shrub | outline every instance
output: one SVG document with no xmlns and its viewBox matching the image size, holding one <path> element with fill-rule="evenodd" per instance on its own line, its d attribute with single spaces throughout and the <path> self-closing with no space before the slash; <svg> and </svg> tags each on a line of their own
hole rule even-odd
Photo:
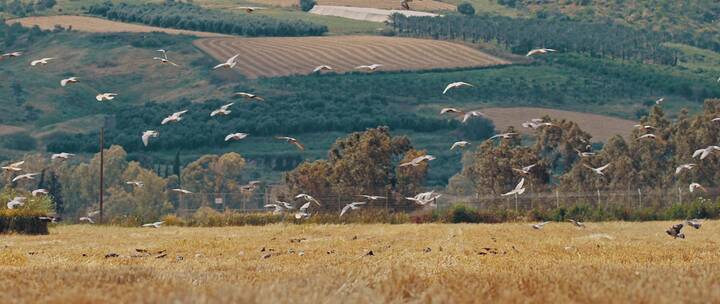
<svg viewBox="0 0 720 304">
<path fill-rule="evenodd" d="M 313 0 L 300 0 L 300 6 L 301 10 L 307 12 L 311 10 L 316 4 L 317 3 Z"/>
<path fill-rule="evenodd" d="M 37 147 L 37 143 L 35 139 L 26 132 L 20 132 L 16 133 L 7 135 L 0 137 L 0 142 L 5 148 L 26 151 L 33 150 Z"/>
<path fill-rule="evenodd" d="M 465 15 L 475 15 L 475 10 L 473 6 L 470 3 L 466 2 L 461 2 L 457 7 L 457 11 L 462 14 Z"/>
<path fill-rule="evenodd" d="M 479 223 L 479 218 L 477 213 L 474 209 L 464 205 L 460 204 L 459 205 L 455 205 L 450 208 L 448 219 L 450 223 Z"/>
</svg>

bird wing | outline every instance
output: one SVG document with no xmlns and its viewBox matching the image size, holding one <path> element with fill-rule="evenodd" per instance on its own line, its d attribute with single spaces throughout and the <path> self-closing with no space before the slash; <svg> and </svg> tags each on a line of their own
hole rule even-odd
<svg viewBox="0 0 720 304">
<path fill-rule="evenodd" d="M 142 141 L 144 145 L 145 146 L 146 146 L 147 148 L 149 139 L 150 133 L 149 135 L 146 131 L 146 133 L 143 133 L 141 137 Z"/>
<path fill-rule="evenodd" d="M 599 168 L 597 168 L 598 171 L 602 171 L 604 170 L 610 166 L 610 163 L 607 164 Z"/>
<path fill-rule="evenodd" d="M 225 139 L 226 142 L 230 140 L 231 139 L 232 139 L 237 135 L 235 134 L 230 134 L 226 136 Z"/>
<path fill-rule="evenodd" d="M 304 147 L 299 141 L 295 140 L 290 142 L 295 145 L 300 151 L 304 151 Z"/>
<path fill-rule="evenodd" d="M 347 205 L 343 207 L 341 211 L 340 216 L 341 217 L 351 208 L 352 208 L 353 205 L 351 204 L 347 204 Z"/>
<path fill-rule="evenodd" d="M 235 63 L 236 63 L 236 61 L 239 56 L 239 54 L 237 54 L 232 57 L 228 59 L 226 63 L 231 65 Z"/>
<path fill-rule="evenodd" d="M 696 149 L 692 155 L 693 158 L 697 157 L 697 156 L 702 154 L 706 149 L 698 149 L 697 151 Z"/>
<path fill-rule="evenodd" d="M 303 212 L 307 209 L 308 209 L 311 203 L 312 202 L 308 202 L 306 203 L 299 208 L 299 210 L 303 211 Z"/>
<path fill-rule="evenodd" d="M 226 63 L 222 63 L 220 64 L 219 64 L 213 67 L 213 70 L 226 66 L 230 66 Z"/>
<path fill-rule="evenodd" d="M 525 180 L 523 177 L 520 182 L 516 185 L 515 190 L 518 191 L 523 187 Z"/>
</svg>

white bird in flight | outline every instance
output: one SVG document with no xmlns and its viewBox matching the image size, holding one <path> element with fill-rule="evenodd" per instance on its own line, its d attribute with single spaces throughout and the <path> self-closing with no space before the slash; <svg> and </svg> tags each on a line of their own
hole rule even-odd
<svg viewBox="0 0 720 304">
<path fill-rule="evenodd" d="M 595 153 L 593 152 L 583 152 L 577 149 L 574 150 L 577 152 L 578 156 L 583 157 L 590 157 L 595 155 Z"/>
<path fill-rule="evenodd" d="M 355 69 L 368 70 L 366 71 L 372 72 L 383 66 L 384 65 L 378 64 L 373 64 L 369 65 L 363 65 L 355 67 Z"/>
<path fill-rule="evenodd" d="M 158 221 L 160 222 L 156 222 L 144 224 L 143 223 L 142 227 L 149 227 L 156 228 L 160 228 L 163 223 L 164 225 L 164 221 Z"/>
<path fill-rule="evenodd" d="M 708 156 L 714 151 L 720 151 L 720 146 L 708 146 L 707 148 L 701 149 L 696 150 L 692 155 L 692 158 L 695 158 L 699 156 L 701 160 L 705 159 Z"/>
<path fill-rule="evenodd" d="M 687 224 L 692 227 L 696 229 L 700 229 L 702 225 L 703 221 L 698 219 L 694 219 L 690 220 L 686 220 L 686 224 Z"/>
<path fill-rule="evenodd" d="M 524 167 L 520 169 L 513 168 L 512 170 L 518 172 L 523 175 L 528 175 L 530 172 L 537 164 L 533 164 Z"/>
<path fill-rule="evenodd" d="M 171 122 L 178 122 L 182 120 L 182 115 L 189 111 L 188 110 L 184 110 L 182 111 L 176 112 L 162 120 L 161 125 L 164 125 Z"/>
<path fill-rule="evenodd" d="M 68 77 L 70 78 L 63 79 L 60 81 L 61 87 L 65 87 L 70 84 L 78 83 L 79 81 L 77 77 Z"/>
<path fill-rule="evenodd" d="M 471 143 L 467 142 L 469 141 L 458 141 L 454 143 L 453 144 L 450 149 L 450 150 L 454 150 L 456 147 L 463 148 L 464 148 Z"/>
<path fill-rule="evenodd" d="M 579 228 L 584 228 L 586 227 L 584 223 L 576 220 L 574 219 L 569 219 L 568 221 L 570 222 L 575 226 Z"/>
<path fill-rule="evenodd" d="M 79 220 L 81 222 L 85 221 L 91 224 L 92 224 L 96 223 L 91 219 L 93 218 L 87 217 L 80 217 Z"/>
<path fill-rule="evenodd" d="M 465 113 L 463 116 L 462 123 L 466 123 L 471 117 L 481 117 L 486 116 L 485 114 L 479 111 L 472 111 Z"/>
<path fill-rule="evenodd" d="M 213 117 L 217 115 L 228 115 L 232 112 L 229 109 L 229 107 L 233 105 L 235 103 L 230 103 L 220 107 L 220 108 L 211 112 L 210 116 Z"/>
<path fill-rule="evenodd" d="M 314 67 L 313 73 L 317 73 L 323 71 L 328 71 L 333 70 L 333 68 L 327 65 L 322 65 L 315 68 Z"/>
<path fill-rule="evenodd" d="M 638 136 L 638 140 L 647 139 L 657 139 L 657 136 L 653 134 L 645 134 L 643 135 L 639 137 Z"/>
<path fill-rule="evenodd" d="M 545 221 L 547 222 L 543 222 L 532 225 L 532 228 L 538 230 L 542 229 L 545 225 L 549 224 L 551 222 Z"/>
<path fill-rule="evenodd" d="M 707 192 L 707 189 L 698 183 L 691 183 L 689 186 L 689 190 L 692 194 L 696 189 L 699 189 L 703 191 L 703 192 Z"/>
<path fill-rule="evenodd" d="M 238 92 L 233 95 L 244 97 L 243 98 L 250 100 L 253 100 L 264 101 L 265 99 L 257 95 L 249 93 L 243 92 Z"/>
<path fill-rule="evenodd" d="M 159 136 L 159 132 L 158 131 L 150 130 L 146 130 L 148 131 L 144 131 L 141 136 L 141 139 L 145 147 L 147 147 L 149 143 L 149 140 L 151 137 L 156 138 Z"/>
<path fill-rule="evenodd" d="M 264 208 L 274 208 L 273 213 L 274 214 L 278 214 L 283 212 L 284 210 L 284 209 L 281 205 L 275 204 L 268 204 L 264 205 Z"/>
<path fill-rule="evenodd" d="M 655 101 L 656 105 L 660 105 L 663 101 L 664 103 L 664 97 L 660 98 Z"/>
<path fill-rule="evenodd" d="M 415 158 L 409 162 L 400 164 L 399 167 L 403 167 L 410 166 L 414 167 L 419 166 L 422 162 L 427 161 L 431 161 L 436 159 L 434 156 L 430 155 L 424 155 Z"/>
<path fill-rule="evenodd" d="M 434 204 L 435 200 L 442 196 L 441 195 L 441 194 L 436 193 L 433 191 L 429 192 L 420 193 L 414 197 L 406 197 L 407 200 L 409 200 L 413 201 L 419 205 L 425 206 L 426 205 L 430 204 Z"/>
<path fill-rule="evenodd" d="M 510 132 L 512 133 L 503 133 L 494 135 L 487 140 L 492 140 L 496 138 L 498 138 L 509 139 L 518 134 L 519 133 Z"/>
<path fill-rule="evenodd" d="M 39 64 L 42 65 L 47 65 L 50 60 L 54 60 L 55 58 L 50 57 L 48 58 L 44 58 L 32 61 L 31 61 L 30 65 L 33 66 L 35 66 Z"/>
<path fill-rule="evenodd" d="M 49 191 L 45 189 L 38 189 L 31 191 L 32 196 L 35 197 L 42 194 L 43 195 L 45 195 L 49 193 Z"/>
<path fill-rule="evenodd" d="M 1 169 L 8 171 L 12 171 L 17 172 L 24 170 L 20 167 L 25 163 L 25 161 L 21 161 L 19 162 L 13 163 L 6 166 L 1 167 Z"/>
<path fill-rule="evenodd" d="M 675 173 L 676 175 L 680 173 L 684 170 L 689 170 L 693 169 L 696 165 L 697 164 L 689 163 L 687 164 L 683 164 L 677 167 L 675 171 Z"/>
<path fill-rule="evenodd" d="M 114 99 L 114 98 L 119 95 L 115 93 L 101 93 L 97 95 L 96 96 L 96 100 L 99 102 L 106 101 L 110 101 Z"/>
<path fill-rule="evenodd" d="M 226 136 L 225 139 L 226 142 L 233 140 L 234 141 L 238 141 L 243 139 L 247 137 L 249 135 L 245 133 L 233 133 Z"/>
<path fill-rule="evenodd" d="M 304 150 L 304 146 L 296 139 L 291 137 L 283 136 L 274 137 L 279 140 L 283 140 L 290 144 L 292 144 L 296 146 L 300 151 L 302 151 Z"/>
<path fill-rule="evenodd" d="M 129 181 L 125 183 L 127 184 L 136 187 L 140 188 L 144 187 L 144 183 L 141 181 Z"/>
<path fill-rule="evenodd" d="M 534 49 L 530 51 L 526 54 L 526 57 L 529 57 L 535 55 L 546 54 L 550 52 L 555 52 L 558 50 L 546 48 L 540 48 L 538 49 Z"/>
<path fill-rule="evenodd" d="M 500 195 L 503 196 L 517 195 L 521 195 L 525 192 L 526 188 L 524 188 L 525 177 L 524 179 L 523 177 L 520 182 L 516 185 L 514 189 L 509 192 Z"/>
<path fill-rule="evenodd" d="M 548 126 L 549 127 L 555 126 L 555 125 L 549 122 L 539 122 L 541 123 L 531 121 L 530 122 L 526 122 L 522 124 L 522 127 L 534 129 L 537 129 Z"/>
<path fill-rule="evenodd" d="M 602 172 L 610 166 L 610 163 L 607 164 L 598 168 L 594 168 L 585 164 L 583 164 L 583 166 L 591 170 L 597 174 L 603 176 L 604 176 L 604 172 Z"/>
<path fill-rule="evenodd" d="M 0 57 L 5 58 L 14 57 L 18 57 L 22 55 L 24 53 L 17 51 L 13 52 L 11 52 L 2 54 Z"/>
<path fill-rule="evenodd" d="M 34 177 L 38 175 L 40 175 L 40 173 L 29 173 L 25 174 L 19 175 L 12 179 L 12 182 L 14 182 L 22 180 L 32 180 L 36 179 Z"/>
<path fill-rule="evenodd" d="M 175 66 L 179 66 L 179 65 L 169 60 L 167 56 L 167 51 L 163 49 L 159 49 L 158 52 L 161 52 L 163 57 L 153 57 L 153 60 L 159 60 L 161 64 L 169 64 Z"/>
<path fill-rule="evenodd" d="M 316 204 L 319 206 L 321 206 L 321 204 L 313 197 L 307 194 L 302 193 L 295 196 L 295 199 L 303 199 L 307 202 L 311 202 Z"/>
<path fill-rule="evenodd" d="M 350 210 L 356 210 L 360 208 L 359 206 L 364 205 L 367 203 L 365 202 L 354 202 L 347 204 L 343 207 L 341 211 L 340 216 L 341 217 L 347 212 Z"/>
<path fill-rule="evenodd" d="M 24 205 L 25 203 L 26 197 L 14 197 L 13 200 L 9 201 L 7 204 L 7 208 L 10 209 L 15 209 Z"/>
<path fill-rule="evenodd" d="M 647 130 L 652 130 L 657 128 L 654 127 L 649 125 L 645 125 L 637 124 L 633 126 L 635 127 L 635 128 Z"/>
<path fill-rule="evenodd" d="M 295 213 L 294 217 L 297 219 L 306 219 L 310 217 L 312 215 L 306 211 L 310 207 L 311 203 L 309 200 L 308 202 L 307 202 L 299 208 L 299 211 Z"/>
<path fill-rule="evenodd" d="M 183 189 L 177 188 L 175 189 L 170 190 L 176 192 L 183 194 L 193 194 L 193 192 Z"/>
<path fill-rule="evenodd" d="M 449 90 L 464 87 L 474 87 L 473 85 L 465 82 L 454 82 L 447 85 L 443 92 L 443 94 L 446 94 Z"/>
<path fill-rule="evenodd" d="M 440 114 L 452 113 L 460 115 L 464 114 L 464 111 L 460 110 L 456 108 L 443 108 L 442 110 L 441 108 Z"/>
<path fill-rule="evenodd" d="M 381 196 L 365 195 L 358 195 L 359 197 L 363 197 L 369 200 L 375 201 L 376 200 L 382 199 L 386 199 L 386 197 Z"/>
<path fill-rule="evenodd" d="M 213 67 L 213 70 L 221 68 L 227 68 L 231 69 L 235 67 L 237 63 L 237 59 L 239 56 L 239 54 L 236 54 L 225 62 L 217 65 Z"/>
<path fill-rule="evenodd" d="M 54 154 L 51 156 L 51 160 L 55 160 L 57 159 L 62 160 L 66 160 L 76 155 L 74 154 L 63 152 L 61 153 Z"/>
</svg>

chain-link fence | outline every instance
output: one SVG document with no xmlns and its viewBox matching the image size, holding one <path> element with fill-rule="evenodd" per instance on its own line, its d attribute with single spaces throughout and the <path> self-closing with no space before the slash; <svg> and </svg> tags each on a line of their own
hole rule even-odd
<svg viewBox="0 0 720 304">
<path fill-rule="evenodd" d="M 357 195 L 331 196 L 314 197 L 322 206 L 313 205 L 312 210 L 316 212 L 339 212 L 348 204 L 354 202 L 367 202 L 360 208 L 367 209 L 383 209 L 388 212 L 414 212 L 420 210 L 435 209 L 444 210 L 456 204 L 462 204 L 480 210 L 513 210 L 522 212 L 537 209 L 571 208 L 577 205 L 608 208 L 621 206 L 630 209 L 655 208 L 664 208 L 693 201 L 700 197 L 715 199 L 720 192 L 720 188 L 700 189 L 690 192 L 688 188 L 666 188 L 668 189 L 599 190 L 583 192 L 564 192 L 557 190 L 552 192 L 526 193 L 516 196 L 488 195 L 455 195 L 437 191 L 442 196 L 423 206 L 419 205 L 400 194 L 392 192 L 377 195 L 381 198 L 373 200 Z M 267 187 L 262 191 L 257 191 L 238 193 L 207 193 L 177 194 L 173 199 L 179 215 L 191 214 L 203 206 L 212 208 L 218 211 L 259 212 L 273 210 L 263 206 L 279 201 L 287 202 L 298 208 L 306 202 L 301 199 L 296 199 L 282 189 Z"/>
</svg>

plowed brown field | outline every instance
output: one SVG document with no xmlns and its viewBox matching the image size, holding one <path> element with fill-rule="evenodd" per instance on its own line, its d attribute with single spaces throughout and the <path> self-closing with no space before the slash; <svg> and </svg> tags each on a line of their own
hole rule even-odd
<svg viewBox="0 0 720 304">
<path fill-rule="evenodd" d="M 547 115 L 555 119 L 564 119 L 577 122 L 581 129 L 591 134 L 594 140 L 605 142 L 615 135 L 618 134 L 626 138 L 630 135 L 636 122 L 632 121 L 608 116 L 578 112 L 540 108 L 524 107 L 517 107 L 515 108 L 489 108 L 481 109 L 493 122 L 498 130 L 503 130 L 509 126 L 513 126 L 522 133 L 533 132 L 529 129 L 519 127 L 522 123 L 533 118 L 538 118 Z"/>
<path fill-rule="evenodd" d="M 80 16 L 45 16 L 41 17 L 31 17 L 7 20 L 8 24 L 19 23 L 26 27 L 38 26 L 42 29 L 52 30 L 57 24 L 65 28 L 72 28 L 73 30 L 85 32 L 164 32 L 170 34 L 180 34 L 191 35 L 201 37 L 226 37 L 227 35 L 205 32 L 183 30 L 171 29 L 149 26 L 119 22 L 99 18 Z"/>
<path fill-rule="evenodd" d="M 442 41 L 407 38 L 372 36 L 338 36 L 334 37 L 250 38 L 209 38 L 195 41 L 196 45 L 221 62 L 236 54 L 240 54 L 237 69 L 249 78 L 283 76 L 297 74 L 309 74 L 318 65 L 329 65 L 338 73 L 353 71 L 355 67 L 361 65 L 382 64 L 381 70 L 388 71 L 436 69 L 443 68 L 478 67 L 494 65 L 510 64 L 510 62 L 463 45 Z"/>
</svg>

